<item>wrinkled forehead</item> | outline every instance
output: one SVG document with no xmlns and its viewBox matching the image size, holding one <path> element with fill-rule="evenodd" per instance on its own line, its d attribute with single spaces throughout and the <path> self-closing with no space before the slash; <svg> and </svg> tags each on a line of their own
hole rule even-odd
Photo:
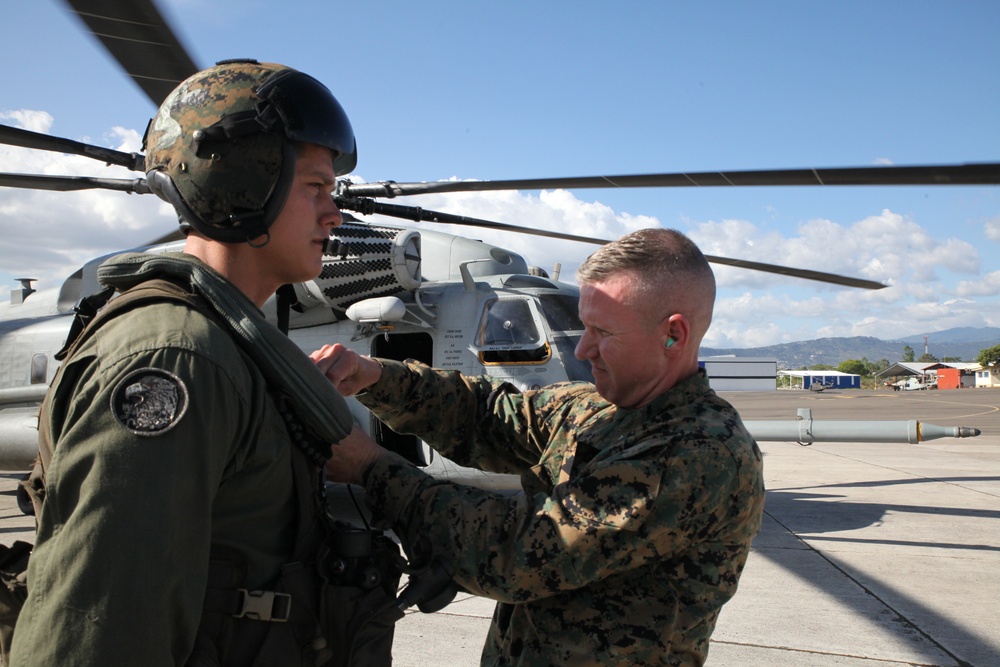
<svg viewBox="0 0 1000 667">
<path fill-rule="evenodd" d="M 581 283 L 580 290 L 580 316 L 587 323 L 587 317 L 594 319 L 602 319 L 620 317 L 625 313 L 631 311 L 642 312 L 649 309 L 635 290 L 633 282 L 626 276 L 618 276 L 608 280 Z"/>
</svg>

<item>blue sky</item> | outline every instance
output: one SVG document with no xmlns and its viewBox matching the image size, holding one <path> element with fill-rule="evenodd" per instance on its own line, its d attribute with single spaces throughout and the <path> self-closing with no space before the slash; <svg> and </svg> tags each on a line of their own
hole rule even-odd
<svg viewBox="0 0 1000 667">
<path fill-rule="evenodd" d="M 358 138 L 360 159 L 355 178 L 366 180 L 500 179 L 660 172 L 1000 161 L 1000 2 L 973 2 L 422 2 L 166 0 L 159 3 L 200 65 L 235 56 L 280 62 L 313 74 L 329 86 L 349 113 Z M 420 197 L 415 204 L 516 224 L 610 238 L 647 225 L 680 228 L 708 253 L 858 276 L 891 284 L 876 293 L 717 267 L 720 290 L 715 321 L 705 343 L 714 347 L 747 347 L 828 336 L 866 335 L 893 338 L 961 326 L 1000 326 L 1000 192 L 997 187 L 773 188 L 581 190 Z M 0 122 L 125 150 L 136 150 L 153 106 L 58 0 L 6 1 L 0 28 L 0 58 L 4 64 Z M 157 199 L 112 193 L 32 193 L 0 188 L 0 281 L 28 275 L 51 287 L 91 256 L 138 245 L 173 228 L 173 217 Z M 546 269 L 560 261 L 565 279 L 593 246 L 467 229 L 466 234 L 504 245 Z M 0 147 L 0 171 L 130 176 L 85 159 Z"/>
</svg>

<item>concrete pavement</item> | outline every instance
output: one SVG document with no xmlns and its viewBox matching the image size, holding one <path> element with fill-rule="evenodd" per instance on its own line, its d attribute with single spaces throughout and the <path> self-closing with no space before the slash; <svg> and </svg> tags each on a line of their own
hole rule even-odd
<svg viewBox="0 0 1000 667">
<path fill-rule="evenodd" d="M 818 443 L 808 446 L 785 442 L 762 442 L 768 491 L 763 528 L 754 545 L 736 597 L 724 608 L 711 646 L 708 667 L 769 666 L 862 667 L 1000 665 L 1000 390 L 964 390 L 919 392 L 724 392 L 746 419 L 795 419 L 796 408 L 811 407 L 814 419 L 919 420 L 939 425 L 972 426 L 983 430 L 979 438 L 935 440 L 920 444 Z M 464 595 L 437 614 L 410 613 L 398 625 L 393 660 L 397 667 L 476 665 L 494 604 L 489 601 Z M 13 477 L 0 478 L 0 542 L 32 538 L 32 520 L 19 514 L 13 499 Z"/>
</svg>

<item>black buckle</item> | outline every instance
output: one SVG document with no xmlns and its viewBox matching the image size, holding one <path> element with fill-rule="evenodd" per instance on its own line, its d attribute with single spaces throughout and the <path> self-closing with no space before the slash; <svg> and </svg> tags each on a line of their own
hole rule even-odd
<svg viewBox="0 0 1000 667">
<path fill-rule="evenodd" d="M 287 622 L 290 616 L 291 608 L 291 595 L 272 591 L 237 589 L 237 592 L 242 594 L 241 611 L 232 615 L 237 618 L 246 617 L 255 620 L 274 622 Z"/>
</svg>

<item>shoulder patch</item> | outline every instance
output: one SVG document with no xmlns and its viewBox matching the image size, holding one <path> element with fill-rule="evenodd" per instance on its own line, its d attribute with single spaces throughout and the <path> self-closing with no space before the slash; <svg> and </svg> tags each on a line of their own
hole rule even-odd
<svg viewBox="0 0 1000 667">
<path fill-rule="evenodd" d="M 141 436 L 155 436 L 167 432 L 177 424 L 185 413 L 188 406 L 188 391 L 183 381 L 175 375 L 164 370 L 152 368 L 143 368 L 131 372 L 119 381 L 111 396 L 111 410 L 118 423 L 129 432 Z"/>
</svg>

